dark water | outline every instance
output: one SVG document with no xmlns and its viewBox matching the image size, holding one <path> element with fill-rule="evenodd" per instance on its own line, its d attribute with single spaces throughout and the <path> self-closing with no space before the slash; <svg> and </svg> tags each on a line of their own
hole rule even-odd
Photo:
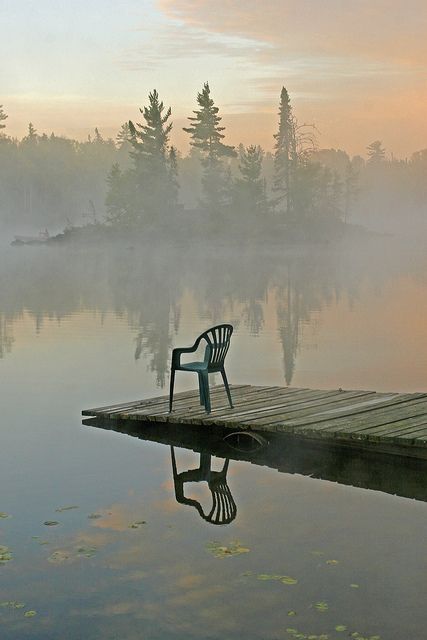
<svg viewBox="0 0 427 640">
<path fill-rule="evenodd" d="M 231 321 L 236 327 L 227 369 L 231 382 L 333 388 L 362 388 L 383 391 L 425 391 L 427 376 L 427 257 L 424 245 L 399 246 L 390 238 L 359 247 L 349 246 L 267 251 L 244 248 L 155 251 L 146 247 L 91 248 L 2 247 L 0 262 L 0 450 L 1 514 L 0 529 L 0 639 L 5 640 L 186 638 L 333 639 L 343 638 L 424 639 L 426 635 L 427 549 L 427 464 L 419 462 L 328 449 L 311 450 L 272 436 L 252 451 L 235 442 L 224 442 L 222 434 L 175 430 L 112 430 L 99 423 L 82 424 L 80 413 L 84 408 L 167 393 L 169 353 L 173 346 L 191 344 L 195 335 L 218 321 Z M 216 482 L 208 486 L 206 469 L 216 471 L 209 477 L 226 484 L 230 522 L 218 527 L 202 516 L 209 514 Z M 196 386 L 191 374 L 181 374 L 176 385 L 182 390 Z"/>
</svg>

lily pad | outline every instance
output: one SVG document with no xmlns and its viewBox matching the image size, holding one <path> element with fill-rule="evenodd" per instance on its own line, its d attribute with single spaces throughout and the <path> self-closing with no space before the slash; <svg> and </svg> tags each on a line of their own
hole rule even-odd
<svg viewBox="0 0 427 640">
<path fill-rule="evenodd" d="M 61 524 L 58 521 L 48 520 L 43 523 L 46 526 L 55 526 Z"/>
<path fill-rule="evenodd" d="M 80 508 L 76 505 L 73 505 L 69 506 L 59 507 L 55 509 L 55 512 L 63 512 L 76 509 Z"/>
<path fill-rule="evenodd" d="M 12 553 L 11 552 L 7 546 L 4 546 L 0 545 L 0 565 L 5 564 L 13 559 Z"/>
<path fill-rule="evenodd" d="M 88 519 L 97 519 L 102 518 L 102 515 L 97 513 L 93 513 L 89 515 L 88 514 Z"/>
<path fill-rule="evenodd" d="M 79 547 L 77 550 L 77 555 L 82 555 L 86 557 L 91 557 L 95 554 L 97 550 L 96 547 Z"/>
<path fill-rule="evenodd" d="M 316 603 L 315 602 L 315 607 L 318 611 L 323 612 L 327 611 L 329 608 L 328 604 L 324 601 L 320 601 Z"/>
<path fill-rule="evenodd" d="M 287 616 L 292 617 L 297 615 L 296 611 L 292 610 L 290 610 L 287 612 Z"/>
<path fill-rule="evenodd" d="M 0 519 L 6 519 L 11 517 L 12 516 L 4 512 L 0 512 Z"/>
<path fill-rule="evenodd" d="M 24 613 L 24 617 L 31 618 L 29 617 L 33 617 L 37 615 L 37 611 L 33 610 L 29 610 Z"/>
<path fill-rule="evenodd" d="M 206 546 L 206 550 L 210 553 L 217 558 L 223 558 L 249 552 L 250 549 L 241 545 L 239 541 L 231 541 L 228 547 L 220 543 L 215 541 L 213 542 L 209 542 Z"/>
<path fill-rule="evenodd" d="M 48 562 L 55 564 L 61 564 L 65 562 L 70 559 L 70 553 L 64 550 L 58 550 L 54 552 L 48 557 Z"/>
<path fill-rule="evenodd" d="M 146 524 L 146 521 L 137 521 L 139 522 L 135 522 L 129 525 L 129 528 L 136 529 L 140 528 L 141 526 Z"/>
<path fill-rule="evenodd" d="M 348 628 L 344 625 L 336 625 L 335 628 L 335 630 L 339 632 L 346 631 L 347 629 Z"/>
<path fill-rule="evenodd" d="M 350 586 L 352 588 L 357 588 L 355 589 L 359 588 L 359 585 L 355 583 L 351 583 Z"/>
<path fill-rule="evenodd" d="M 283 584 L 290 585 L 294 585 L 298 583 L 298 580 L 292 577 L 288 576 L 282 576 L 280 580 Z"/>
<path fill-rule="evenodd" d="M 332 559 L 331 560 L 327 560 L 326 563 L 326 564 L 331 565 L 336 565 L 340 562 L 339 561 Z"/>
<path fill-rule="evenodd" d="M 5 601 L 0 603 L 0 606 L 5 608 L 6 607 L 16 609 L 24 608 L 25 606 L 25 604 L 20 602 L 14 601 Z"/>
<path fill-rule="evenodd" d="M 298 580 L 290 576 L 283 575 L 279 574 L 258 574 L 256 579 L 263 581 L 279 581 L 284 584 L 291 585 L 297 584 Z"/>
</svg>

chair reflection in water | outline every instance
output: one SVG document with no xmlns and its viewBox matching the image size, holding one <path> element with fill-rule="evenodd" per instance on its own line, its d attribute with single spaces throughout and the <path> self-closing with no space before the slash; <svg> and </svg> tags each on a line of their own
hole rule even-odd
<svg viewBox="0 0 427 640">
<path fill-rule="evenodd" d="M 230 407 L 233 408 L 231 395 L 224 367 L 224 361 L 229 348 L 231 336 L 233 332 L 233 326 L 229 324 L 222 324 L 213 327 L 201 334 L 196 340 L 192 347 L 180 348 L 173 349 L 172 354 L 169 405 L 169 412 L 172 412 L 173 397 L 175 374 L 176 371 L 188 371 L 197 373 L 199 385 L 200 404 L 204 406 L 207 413 L 211 413 L 211 407 L 209 387 L 209 373 L 220 373 L 226 390 Z M 181 355 L 196 352 L 201 342 L 206 344 L 204 356 L 203 360 L 189 363 L 181 363 Z"/>
<path fill-rule="evenodd" d="M 171 455 L 175 492 L 175 496 L 178 503 L 185 504 L 193 506 L 204 520 L 212 524 L 219 525 L 229 524 L 235 519 L 237 512 L 237 508 L 226 479 L 229 464 L 229 459 L 225 460 L 222 470 L 218 471 L 211 470 L 211 454 L 207 453 L 200 453 L 200 462 L 198 468 L 185 471 L 178 473 L 174 448 L 175 447 L 171 446 Z M 184 484 L 190 482 L 206 482 L 211 493 L 212 499 L 212 509 L 206 514 L 200 502 L 195 499 L 187 498 L 184 493 Z"/>
</svg>

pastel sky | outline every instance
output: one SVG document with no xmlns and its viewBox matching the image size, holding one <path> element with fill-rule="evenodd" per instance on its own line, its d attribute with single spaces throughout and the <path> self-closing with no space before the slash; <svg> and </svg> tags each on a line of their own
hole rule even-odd
<svg viewBox="0 0 427 640">
<path fill-rule="evenodd" d="M 138 107 L 146 105 L 148 92 L 156 87 L 165 103 L 172 106 L 174 125 L 173 142 L 184 150 L 187 137 L 182 128 L 195 105 L 196 94 L 207 79 L 226 126 L 227 143 L 258 143 L 270 150 L 277 121 L 277 107 L 281 86 L 287 86 L 298 121 L 314 123 L 319 131 L 319 146 L 340 148 L 365 155 L 366 145 L 379 138 L 388 151 L 402 157 L 427 146 L 427 0 L 206 0 L 0 0 L 0 102 L 8 115 L 6 132 L 21 137 L 31 120 L 39 132 L 63 134 L 82 139 L 97 126 L 105 136 L 114 136 L 122 123 L 130 118 L 138 121 Z"/>
</svg>

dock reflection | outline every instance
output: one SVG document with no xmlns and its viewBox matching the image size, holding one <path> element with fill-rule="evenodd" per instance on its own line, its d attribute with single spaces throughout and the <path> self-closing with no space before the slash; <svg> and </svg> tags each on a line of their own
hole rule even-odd
<svg viewBox="0 0 427 640">
<path fill-rule="evenodd" d="M 371 490 L 427 502 L 427 460 L 380 453 L 328 444 L 308 443 L 276 433 L 268 433 L 268 440 L 264 434 L 231 433 L 227 429 L 181 425 L 104 420 L 90 418 L 83 421 L 83 425 L 106 430 L 111 430 L 146 441 L 159 443 L 170 447 L 175 496 L 178 503 L 194 507 L 203 519 L 213 524 L 228 524 L 236 518 L 237 508 L 227 481 L 227 474 L 231 461 L 243 461 L 277 470 L 281 473 L 297 474 L 359 488 Z M 205 483 L 211 492 L 212 507 L 204 510 L 198 501 L 186 496 L 185 485 L 190 482 Z M 199 467 L 178 472 L 176 449 L 192 451 L 199 455 Z M 221 471 L 212 471 L 212 456 L 223 460 Z"/>
</svg>

